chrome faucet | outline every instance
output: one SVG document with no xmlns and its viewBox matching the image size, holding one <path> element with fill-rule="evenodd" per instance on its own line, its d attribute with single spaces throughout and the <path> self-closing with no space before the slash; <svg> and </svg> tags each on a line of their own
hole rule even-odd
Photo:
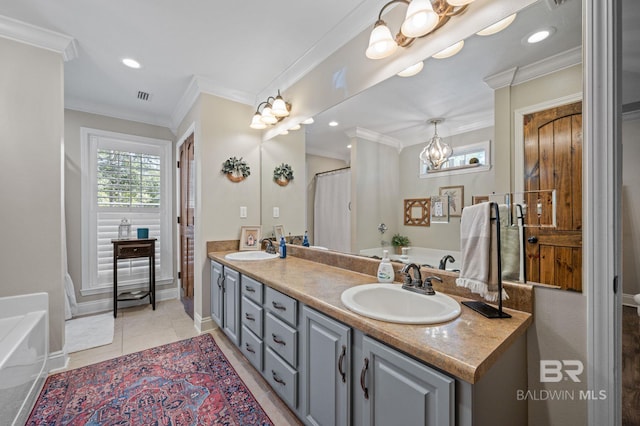
<svg viewBox="0 0 640 426">
<path fill-rule="evenodd" d="M 439 269 L 441 270 L 445 270 L 447 261 L 450 261 L 451 263 L 455 262 L 455 258 L 451 255 L 447 254 L 448 255 L 443 256 L 439 263 Z"/>
<path fill-rule="evenodd" d="M 272 240 L 268 238 L 263 238 L 265 239 L 260 240 L 260 243 L 266 242 L 266 247 L 265 252 L 271 254 L 275 254 L 276 252 L 274 245 Z"/>
<path fill-rule="evenodd" d="M 297 236 L 290 237 L 290 244 L 296 244 L 296 239 L 301 246 L 302 242 L 303 241 L 301 236 L 295 235 Z"/>
</svg>

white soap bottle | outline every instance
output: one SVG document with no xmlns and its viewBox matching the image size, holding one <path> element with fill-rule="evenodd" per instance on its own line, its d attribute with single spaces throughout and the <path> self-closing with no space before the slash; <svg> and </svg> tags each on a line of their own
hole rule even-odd
<svg viewBox="0 0 640 426">
<path fill-rule="evenodd" d="M 379 265 L 377 273 L 378 282 L 383 283 L 390 283 L 394 281 L 395 273 L 392 265 L 389 258 L 388 250 L 383 250 L 383 257 Z"/>
</svg>

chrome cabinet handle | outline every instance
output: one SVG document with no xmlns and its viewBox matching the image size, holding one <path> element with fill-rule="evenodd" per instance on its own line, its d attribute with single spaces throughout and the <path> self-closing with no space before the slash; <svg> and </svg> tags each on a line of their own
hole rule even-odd
<svg viewBox="0 0 640 426">
<path fill-rule="evenodd" d="M 248 292 L 253 293 L 255 293 L 256 290 L 253 288 L 249 286 L 245 286 L 245 290 Z"/>
<path fill-rule="evenodd" d="M 246 350 L 251 353 L 254 353 L 255 355 L 255 350 L 253 349 L 252 348 L 247 342 L 245 345 Z"/>
<path fill-rule="evenodd" d="M 280 344 L 281 345 L 286 346 L 286 342 L 278 338 L 278 336 L 274 333 L 272 333 L 272 339 L 276 344 Z"/>
<path fill-rule="evenodd" d="M 365 399 L 369 399 L 368 389 L 365 384 L 365 379 L 366 373 L 368 369 L 369 362 L 368 358 L 365 358 L 363 367 L 361 371 L 360 382 L 361 387 L 364 393 L 364 395 Z"/>
<path fill-rule="evenodd" d="M 274 308 L 279 310 L 286 311 L 286 306 L 283 305 L 275 301 L 272 301 L 272 304 Z"/>
<path fill-rule="evenodd" d="M 255 321 L 255 317 L 252 315 L 248 313 L 245 313 L 245 318 L 250 321 Z"/>
<path fill-rule="evenodd" d="M 273 370 L 271 370 L 273 379 L 278 383 L 284 386 L 286 386 L 286 382 L 280 378 L 278 377 L 277 373 Z"/>
<path fill-rule="evenodd" d="M 346 383 L 346 374 L 342 366 L 346 352 L 346 346 L 342 344 L 342 351 L 339 357 L 338 362 L 338 370 L 341 377 L 343 383 Z"/>
</svg>

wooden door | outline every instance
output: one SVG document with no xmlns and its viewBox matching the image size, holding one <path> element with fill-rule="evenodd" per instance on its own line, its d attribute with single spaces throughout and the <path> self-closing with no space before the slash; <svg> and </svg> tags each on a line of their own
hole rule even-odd
<svg viewBox="0 0 640 426">
<path fill-rule="evenodd" d="M 194 228 L 195 194 L 194 157 L 194 136 L 193 133 L 184 141 L 180 149 L 180 158 L 179 162 L 180 174 L 180 220 L 179 224 L 180 234 L 181 284 L 183 298 L 193 299 L 194 289 Z"/>
<path fill-rule="evenodd" d="M 525 197 L 527 207 L 525 235 L 526 243 L 525 255 L 527 279 L 529 281 L 559 286 L 563 289 L 578 291 L 582 291 L 582 119 L 581 110 L 582 102 L 571 104 L 524 116 L 524 191 L 549 190 L 556 189 L 556 227 L 544 227 L 552 222 L 551 196 L 547 193 L 529 194 Z"/>
</svg>

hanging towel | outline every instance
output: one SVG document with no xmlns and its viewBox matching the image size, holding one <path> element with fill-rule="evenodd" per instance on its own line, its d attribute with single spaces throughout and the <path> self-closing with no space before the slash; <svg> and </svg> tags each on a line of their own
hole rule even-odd
<svg viewBox="0 0 640 426">
<path fill-rule="evenodd" d="M 498 251 L 495 227 L 491 223 L 491 203 L 481 203 L 476 205 L 465 207 L 462 212 L 460 232 L 461 236 L 461 251 L 462 263 L 460 276 L 456 281 L 457 285 L 471 290 L 490 302 L 498 301 Z M 509 298 L 503 289 L 502 295 L 503 299 Z"/>
<path fill-rule="evenodd" d="M 511 223 L 510 216 L 509 206 L 505 204 L 499 204 L 499 210 L 501 226 L 500 232 L 501 244 L 501 254 L 502 278 L 508 280 L 516 281 L 520 280 L 521 260 L 521 227 L 515 224 Z"/>
</svg>

